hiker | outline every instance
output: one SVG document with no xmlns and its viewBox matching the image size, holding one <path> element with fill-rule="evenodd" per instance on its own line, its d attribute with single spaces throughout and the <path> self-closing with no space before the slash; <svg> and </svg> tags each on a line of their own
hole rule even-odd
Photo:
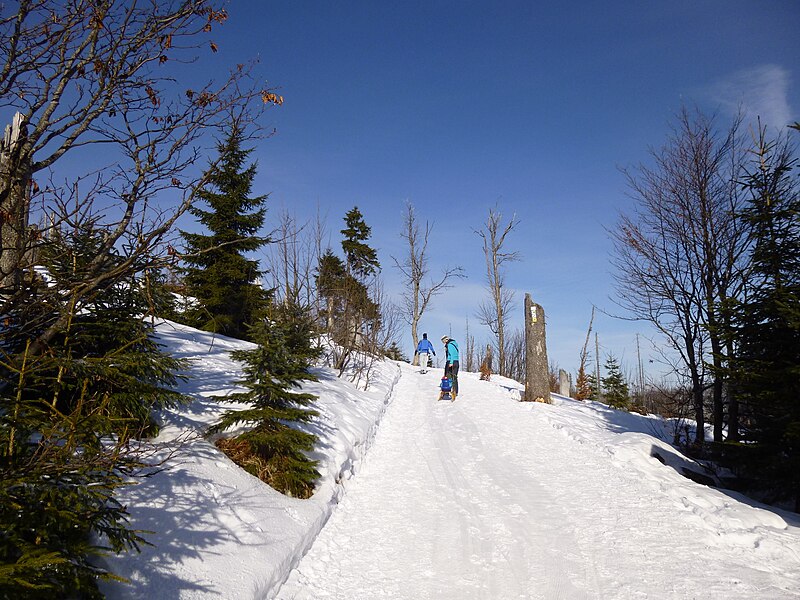
<svg viewBox="0 0 800 600">
<path fill-rule="evenodd" d="M 415 357 L 417 354 L 420 358 L 419 364 L 421 365 L 421 373 L 426 373 L 429 365 L 429 357 L 431 353 L 434 357 L 436 355 L 432 343 L 427 338 L 427 333 L 423 333 L 423 339 L 420 340 L 415 351 Z"/>
<path fill-rule="evenodd" d="M 445 347 L 445 351 L 446 361 L 444 374 L 452 381 L 452 394 L 454 400 L 458 393 L 458 379 L 457 379 L 459 367 L 459 351 L 456 341 L 445 335 L 440 338 Z"/>
</svg>

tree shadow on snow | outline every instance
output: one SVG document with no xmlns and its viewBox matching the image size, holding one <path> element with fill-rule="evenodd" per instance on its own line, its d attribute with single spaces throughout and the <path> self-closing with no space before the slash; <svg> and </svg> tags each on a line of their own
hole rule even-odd
<svg viewBox="0 0 800 600">
<path fill-rule="evenodd" d="M 125 492 L 125 502 L 129 507 L 132 524 L 152 546 L 143 546 L 140 554 L 133 553 L 110 560 L 108 567 L 111 571 L 134 581 L 134 585 L 122 584 L 104 584 L 104 590 L 108 597 L 141 600 L 156 598 L 179 598 L 186 592 L 201 592 L 226 598 L 225 581 L 200 581 L 188 578 L 197 575 L 193 569 L 188 570 L 186 578 L 181 577 L 179 566 L 191 560 L 202 560 L 212 555 L 229 552 L 229 544 L 233 542 L 240 546 L 249 544 L 230 526 L 239 524 L 231 514 L 237 505 L 246 501 L 243 493 L 234 486 L 226 487 L 210 484 L 207 478 L 193 474 L 190 467 L 198 457 L 208 460 L 220 459 L 215 450 L 207 442 L 194 442 L 190 456 L 175 458 L 170 467 L 142 480 Z M 247 493 L 258 494 L 258 489 L 250 489 Z M 225 576 L 224 571 L 211 575 Z"/>
<path fill-rule="evenodd" d="M 666 466 L 671 468 L 684 477 L 702 485 L 712 488 L 740 503 L 759 509 L 774 513 L 785 521 L 790 527 L 800 527 L 800 514 L 785 510 L 778 507 L 762 503 L 742 493 L 726 488 L 723 483 L 710 469 L 704 469 L 702 465 L 684 457 L 676 452 L 672 452 L 662 446 L 653 445 L 649 455 Z"/>
</svg>

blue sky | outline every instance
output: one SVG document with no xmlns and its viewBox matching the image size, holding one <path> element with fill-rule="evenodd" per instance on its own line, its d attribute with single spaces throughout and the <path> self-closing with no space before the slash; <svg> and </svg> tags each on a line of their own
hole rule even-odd
<svg viewBox="0 0 800 600">
<path fill-rule="evenodd" d="M 485 262 L 476 230 L 484 227 L 490 207 L 521 221 L 506 243 L 523 258 L 508 268 L 507 284 L 517 290 L 518 307 L 510 325 L 521 326 L 524 292 L 546 308 L 549 357 L 574 374 L 593 306 L 615 313 L 607 231 L 630 203 L 620 168 L 648 160 L 648 148 L 664 143 L 672 117 L 684 104 L 717 113 L 723 127 L 738 105 L 776 127 L 800 119 L 800 1 L 785 1 L 465 2 L 430 0 L 423 2 L 235 2 L 229 6 L 229 21 L 212 35 L 221 48 L 215 60 L 229 63 L 259 57 L 258 73 L 286 99 L 284 105 L 269 112 L 265 124 L 277 131 L 250 155 L 260 163 L 255 193 L 270 193 L 274 216 L 283 206 L 304 219 L 321 210 L 333 235 L 330 244 L 337 249 L 343 214 L 357 204 L 373 232 L 372 245 L 378 249 L 387 292 L 397 293 L 400 283 L 390 257 L 404 253 L 400 232 L 404 202 L 413 203 L 419 220 L 432 223 L 431 252 L 434 272 L 444 265 L 461 265 L 468 277 L 437 299 L 421 325 L 435 340 L 445 331 L 463 340 L 466 320 L 479 341 L 487 335 L 475 314 L 484 296 Z M 650 327 L 598 315 L 595 321 L 603 356 L 613 352 L 632 373 L 636 359 L 636 334 L 651 335 Z M 409 331 L 402 339 L 406 352 L 412 351 Z M 655 355 L 641 342 L 645 359 Z"/>
</svg>

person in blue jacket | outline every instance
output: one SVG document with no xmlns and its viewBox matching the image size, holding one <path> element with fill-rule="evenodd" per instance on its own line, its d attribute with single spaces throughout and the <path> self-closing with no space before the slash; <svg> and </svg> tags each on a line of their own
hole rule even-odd
<svg viewBox="0 0 800 600">
<path fill-rule="evenodd" d="M 458 379 L 457 379 L 459 367 L 459 353 L 458 346 L 455 340 L 445 335 L 440 338 L 445 347 L 446 358 L 445 371 L 445 375 L 451 379 L 452 385 L 452 397 L 454 401 L 458 393 Z"/>
<path fill-rule="evenodd" d="M 420 357 L 419 364 L 422 366 L 420 373 L 426 373 L 429 362 L 429 354 L 436 355 L 432 343 L 427 338 L 427 333 L 423 333 L 423 338 L 419 342 L 416 349 L 415 354 Z"/>
</svg>

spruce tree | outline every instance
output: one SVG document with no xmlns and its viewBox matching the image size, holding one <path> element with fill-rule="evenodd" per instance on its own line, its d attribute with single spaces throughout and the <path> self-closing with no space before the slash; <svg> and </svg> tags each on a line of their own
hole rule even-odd
<svg viewBox="0 0 800 600">
<path fill-rule="evenodd" d="M 244 133 L 235 121 L 230 135 L 218 145 L 220 161 L 207 172 L 207 186 L 198 192 L 198 197 L 208 205 L 208 211 L 195 206 L 189 209 L 210 234 L 181 232 L 186 244 L 185 292 L 197 302 L 186 313 L 186 323 L 204 330 L 221 333 L 235 338 L 248 338 L 247 326 L 255 323 L 264 315 L 269 295 L 259 284 L 261 274 L 257 261 L 247 258 L 246 254 L 257 250 L 269 242 L 268 238 L 256 234 L 264 225 L 267 195 L 251 197 L 252 185 L 257 169 L 256 162 L 245 167 L 245 162 L 252 149 L 243 149 Z"/>
<path fill-rule="evenodd" d="M 627 410 L 630 402 L 629 392 L 629 388 L 622 374 L 617 359 L 613 356 L 609 356 L 605 364 L 606 373 L 606 377 L 601 378 L 601 383 L 603 388 L 604 400 L 610 406 L 614 408 L 623 409 Z"/>
<path fill-rule="evenodd" d="M 800 187 L 792 172 L 796 165 L 792 146 L 786 141 L 767 142 L 762 129 L 751 168 L 744 179 L 743 186 L 750 194 L 748 206 L 743 216 L 751 229 L 752 255 L 745 298 L 735 310 L 737 352 L 732 364 L 733 389 L 738 391 L 743 413 L 751 423 L 743 437 L 751 454 L 751 470 L 759 472 L 759 477 L 769 479 L 777 497 L 794 497 L 796 508 L 800 509 Z"/>
<path fill-rule="evenodd" d="M 256 349 L 232 352 L 232 357 L 244 363 L 245 380 L 241 383 L 248 388 L 247 392 L 230 395 L 226 399 L 249 405 L 246 409 L 228 411 L 210 433 L 220 433 L 237 424 L 246 424 L 250 428 L 234 438 L 218 440 L 217 445 L 238 464 L 276 489 L 291 496 L 306 498 L 312 494 L 318 474 L 315 461 L 307 456 L 313 450 L 316 437 L 299 426 L 310 421 L 318 414 L 310 406 L 317 397 L 308 393 L 297 391 L 304 381 L 315 381 L 316 377 L 308 371 L 318 352 L 312 343 L 313 332 L 311 318 L 299 307 L 283 306 L 274 308 L 269 318 L 256 324 L 251 331 L 251 337 L 258 345 Z"/>
<path fill-rule="evenodd" d="M 28 311 L 25 334 L 30 336 L 68 313 L 68 325 L 54 336 L 45 355 L 34 357 L 16 336 L 4 340 L 0 411 L 0 477 L 4 481 L 0 496 L 0 597 L 53 598 L 102 598 L 96 586 L 97 578 L 112 578 L 95 560 L 108 550 L 137 549 L 145 540 L 129 527 L 127 509 L 114 498 L 115 491 L 135 471 L 146 465 L 128 443 L 134 437 L 156 432 L 152 410 L 180 404 L 185 398 L 174 390 L 175 372 L 186 365 L 164 353 L 151 336 L 151 329 L 143 319 L 149 303 L 139 280 L 111 275 L 125 259 L 115 251 L 111 253 L 100 276 L 107 278 L 94 294 L 79 301 L 73 291 L 104 240 L 102 232 L 89 226 L 68 232 L 54 231 L 41 247 L 39 259 L 48 276 L 34 293 L 40 298 Z"/>
<path fill-rule="evenodd" d="M 364 278 L 376 273 L 380 268 L 376 250 L 370 247 L 366 242 L 371 237 L 371 229 L 365 222 L 362 214 L 356 206 L 345 214 L 346 229 L 341 230 L 343 237 L 342 248 L 346 257 L 348 272 L 359 278 Z"/>
</svg>

